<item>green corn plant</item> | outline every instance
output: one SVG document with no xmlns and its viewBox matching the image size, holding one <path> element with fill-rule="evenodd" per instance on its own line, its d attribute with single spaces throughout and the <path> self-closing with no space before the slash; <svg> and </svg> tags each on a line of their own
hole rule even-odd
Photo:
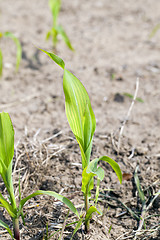
<svg viewBox="0 0 160 240">
<path fill-rule="evenodd" d="M 8 37 L 6 38 L 11 38 L 14 42 L 17 48 L 16 59 L 16 71 L 18 71 L 20 63 L 22 56 L 22 48 L 20 43 L 17 37 L 13 36 L 15 35 L 10 32 L 6 32 L 4 33 L 0 32 L 0 39 L 3 38 Z M 3 67 L 3 58 L 2 51 L 0 48 L 0 76 L 2 75 Z"/>
<path fill-rule="evenodd" d="M 84 221 L 85 225 L 85 229 L 88 233 L 90 226 L 90 220 L 94 212 L 101 214 L 96 208 L 96 204 L 98 200 L 99 190 L 100 181 L 102 181 L 104 177 L 104 170 L 97 164 L 101 161 L 104 161 L 110 164 L 113 169 L 117 175 L 121 184 L 122 181 L 122 174 L 119 165 L 113 160 L 107 156 L 103 156 L 95 159 L 91 161 L 90 157 L 92 148 L 92 141 L 96 126 L 96 121 L 94 113 L 92 109 L 89 97 L 86 90 L 80 81 L 70 72 L 65 68 L 65 64 L 63 60 L 54 54 L 43 50 L 41 50 L 45 53 L 62 68 L 64 72 L 63 79 L 63 88 L 65 96 L 65 109 L 67 118 L 71 129 L 79 145 L 81 153 L 82 167 L 83 170 L 82 175 L 82 190 L 84 197 L 85 213 L 84 217 L 80 218 L 80 219 L 74 232 L 75 233 Z M 95 204 L 92 206 L 90 203 L 91 191 L 94 187 L 94 177 L 97 177 L 97 187 L 95 199 Z"/>
<path fill-rule="evenodd" d="M 13 239 L 20 240 L 19 221 L 19 219 L 21 216 L 24 223 L 23 205 L 30 199 L 38 195 L 43 195 L 43 194 L 51 196 L 59 200 L 68 206 L 71 211 L 75 213 L 78 217 L 79 219 L 79 214 L 77 210 L 71 202 L 70 200 L 55 192 L 51 191 L 46 191 L 38 190 L 33 193 L 22 199 L 21 198 L 21 191 L 19 191 L 19 205 L 17 205 L 15 196 L 14 192 L 14 188 L 12 180 L 12 161 L 14 153 L 14 131 L 12 123 L 10 117 L 8 113 L 4 112 L 0 113 L 0 174 L 2 178 L 8 193 L 8 199 L 4 198 L 0 192 L 0 207 L 5 208 L 12 220 L 13 224 L 13 233 L 9 226 L 4 222 L 0 219 L 0 226 L 6 229 L 10 235 Z"/>
<path fill-rule="evenodd" d="M 51 36 L 52 40 L 54 50 L 55 49 L 58 41 L 58 35 L 62 35 L 61 36 L 65 43 L 68 47 L 70 50 L 74 51 L 74 49 L 65 31 L 62 26 L 57 24 L 59 12 L 60 12 L 61 4 L 61 0 L 49 0 L 49 5 L 52 15 L 53 19 L 53 23 L 51 29 L 47 32 L 46 36 L 46 40 L 48 40 Z"/>
</svg>

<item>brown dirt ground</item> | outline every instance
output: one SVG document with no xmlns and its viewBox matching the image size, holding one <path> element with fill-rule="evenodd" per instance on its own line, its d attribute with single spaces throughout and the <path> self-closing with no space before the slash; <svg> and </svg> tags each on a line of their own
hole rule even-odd
<svg viewBox="0 0 160 240">
<path fill-rule="evenodd" d="M 160 21 L 160 2 L 156 0 L 127 1 L 119 0 L 114 1 L 104 0 L 95 1 L 75 0 L 63 0 L 59 21 L 63 25 L 71 40 L 76 52 L 70 52 L 60 38 L 57 48 L 58 55 L 62 57 L 71 71 L 80 79 L 88 91 L 97 121 L 97 126 L 93 144 L 92 158 L 103 155 L 107 155 L 118 161 L 123 173 L 132 174 L 132 178 L 119 184 L 115 175 L 107 164 L 103 164 L 106 173 L 105 178 L 101 185 L 99 206 L 104 211 L 102 216 L 95 215 L 91 225 L 91 230 L 89 234 L 84 234 L 82 227 L 73 239 L 134 239 L 135 232 L 138 228 L 138 223 L 117 200 L 124 203 L 138 215 L 142 207 L 134 183 L 133 174 L 138 164 L 140 170 L 138 174 L 142 187 L 145 191 L 146 199 L 151 200 L 159 189 L 160 149 L 160 82 L 159 78 L 160 74 L 160 30 L 150 40 L 149 35 L 153 29 Z M 30 0 L 26 1 L 18 0 L 0 0 L 0 13 L 1 31 L 11 31 L 20 39 L 23 49 L 23 57 L 18 74 L 14 73 L 15 47 L 11 40 L 1 40 L 1 46 L 4 56 L 4 67 L 3 76 L 0 82 L 0 111 L 8 111 L 12 119 L 15 131 L 15 141 L 14 176 L 15 191 L 18 199 L 18 178 L 20 173 L 22 193 L 22 197 L 38 189 L 53 190 L 66 196 L 75 204 L 80 207 L 83 202 L 83 196 L 81 192 L 81 177 L 82 171 L 80 163 L 80 151 L 67 122 L 64 109 L 64 98 L 62 86 L 62 70 L 45 55 L 37 50 L 35 45 L 47 50 L 52 50 L 51 41 L 45 42 L 45 35 L 51 26 L 52 20 L 48 5 L 46 0 Z M 43 239 L 48 221 L 49 236 L 62 226 L 68 210 L 65 206 L 53 199 L 40 196 L 29 201 L 24 210 L 26 214 L 26 226 L 20 223 L 22 240 Z M 159 212 L 160 206 L 158 197 L 145 216 L 152 216 L 146 219 L 146 230 L 142 229 L 137 239 L 159 239 L 160 231 Z M 120 127 L 125 119 L 132 100 L 123 94 L 126 92 L 134 95 L 137 76 L 140 77 L 138 96 L 143 99 L 143 103 L 136 101 L 134 105 L 128 121 L 124 128 L 119 155 L 116 150 Z M 64 230 L 64 239 L 70 239 L 75 226 L 73 226 Z M 0 212 L 1 219 L 12 226 L 9 218 L 2 208 Z M 0 239 L 9 239 L 8 234 L 1 228 Z M 66 223 L 72 222 L 77 219 L 70 213 Z M 4 185 L 0 182 L 2 193 L 6 196 Z M 58 239 L 59 233 L 51 238 Z"/>
</svg>

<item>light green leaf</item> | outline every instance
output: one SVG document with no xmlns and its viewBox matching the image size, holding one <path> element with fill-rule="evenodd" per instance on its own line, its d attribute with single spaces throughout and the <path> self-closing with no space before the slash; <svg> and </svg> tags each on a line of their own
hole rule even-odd
<svg viewBox="0 0 160 240">
<path fill-rule="evenodd" d="M 3 112 L 1 113 L 0 114 L 0 174 L 2 174 L 4 170 L 6 170 L 9 166 L 13 158 L 14 152 L 14 131 L 12 123 L 10 117 L 8 113 Z"/>
<path fill-rule="evenodd" d="M 65 65 L 64 61 L 59 57 L 58 56 L 54 54 L 41 49 L 38 49 L 45 53 L 55 62 L 63 69 L 64 69 Z"/>
<path fill-rule="evenodd" d="M 89 197 L 91 194 L 92 193 L 90 193 L 94 186 L 94 181 L 93 177 L 96 175 L 93 173 L 86 173 L 86 171 L 87 167 L 83 170 L 82 175 L 82 186 L 81 190 L 84 194 L 88 194 Z"/>
<path fill-rule="evenodd" d="M 6 229 L 12 238 L 13 240 L 14 238 L 12 234 L 12 231 L 10 229 L 8 225 L 1 220 L 0 221 L 0 226 Z"/>
<path fill-rule="evenodd" d="M 56 26 L 57 24 L 57 20 L 61 5 L 61 0 L 49 0 L 49 6 L 51 10 L 53 18 L 53 26 Z"/>
<path fill-rule="evenodd" d="M 62 202 L 68 206 L 71 211 L 79 217 L 79 214 L 77 210 L 71 201 L 67 198 L 55 192 L 51 191 L 45 191 L 39 190 L 30 195 L 20 201 L 19 210 L 19 216 L 21 213 L 21 211 L 23 207 L 26 202 L 27 201 L 33 197 L 37 196 L 38 195 L 47 195 L 52 196 Z"/>
<path fill-rule="evenodd" d="M 46 40 L 48 40 L 49 39 L 51 35 L 51 31 L 48 31 L 46 35 Z"/>
<path fill-rule="evenodd" d="M 12 207 L 8 202 L 8 201 L 4 199 L 1 193 L 0 194 L 0 201 L 2 205 L 7 211 L 12 218 L 15 218 L 16 216 Z"/>
<path fill-rule="evenodd" d="M 0 76 L 2 76 L 3 66 L 3 57 L 1 49 L 0 50 Z"/>
<path fill-rule="evenodd" d="M 97 163 L 102 160 L 103 161 L 104 161 L 110 164 L 113 169 L 115 172 L 121 184 L 122 182 L 122 175 L 119 165 L 112 159 L 106 156 L 103 156 L 97 159 L 92 160 L 89 164 L 86 170 L 87 173 L 93 173 L 101 180 L 102 180 L 104 176 L 102 170 L 97 170 L 100 168 L 97 168 Z"/>
<path fill-rule="evenodd" d="M 12 39 L 15 43 L 17 48 L 16 61 L 16 71 L 18 71 L 20 63 L 22 56 L 22 48 L 20 42 L 17 37 L 13 36 L 15 35 L 10 32 L 5 32 L 4 35 L 6 37 L 8 37 Z"/>
<path fill-rule="evenodd" d="M 97 168 L 98 159 L 94 159 L 93 161 L 89 162 L 89 165 L 83 170 L 82 175 L 82 186 L 81 191 L 85 194 L 87 194 L 88 191 L 89 196 L 91 195 L 90 191 L 93 189 L 94 185 L 94 176 L 97 176 L 100 181 L 102 181 L 104 177 L 104 170 L 100 167 Z"/>
<path fill-rule="evenodd" d="M 70 50 L 71 49 L 73 52 L 74 50 L 74 49 L 66 33 L 61 25 L 56 27 L 57 32 L 61 35 L 64 41 Z"/>
<path fill-rule="evenodd" d="M 91 220 L 92 214 L 92 213 L 96 212 L 101 215 L 102 213 L 100 211 L 99 212 L 95 206 L 91 206 L 88 210 L 86 214 L 85 219 L 86 223 L 90 218 Z"/>
<path fill-rule="evenodd" d="M 66 115 L 70 126 L 72 131 L 73 132 L 80 147 L 82 159 L 82 168 L 84 169 L 88 164 L 90 160 L 90 157 L 92 145 L 92 141 L 93 135 L 95 131 L 96 125 L 96 121 L 95 116 L 93 112 L 88 94 L 81 82 L 70 72 L 64 68 L 65 64 L 61 58 L 52 53 L 50 53 L 41 49 L 44 52 L 53 60 L 60 66 L 64 69 L 63 83 L 63 87 L 65 96 L 65 103 Z"/>
<path fill-rule="evenodd" d="M 89 97 L 84 87 L 80 81 L 71 73 L 68 70 L 64 69 L 63 86 L 65 97 L 65 103 L 66 115 L 71 128 L 79 144 L 81 150 L 82 160 L 82 165 L 83 169 L 87 166 L 90 160 L 90 157 L 92 142 L 93 135 L 95 131 L 96 123 L 95 117 L 92 109 Z"/>
</svg>

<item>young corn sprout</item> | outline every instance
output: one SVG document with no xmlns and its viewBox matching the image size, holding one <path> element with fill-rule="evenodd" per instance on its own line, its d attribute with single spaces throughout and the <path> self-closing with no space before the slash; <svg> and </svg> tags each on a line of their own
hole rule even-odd
<svg viewBox="0 0 160 240">
<path fill-rule="evenodd" d="M 19 221 L 20 215 L 22 218 L 24 224 L 24 222 L 23 207 L 26 202 L 33 197 L 44 194 L 47 195 L 52 196 L 64 203 L 69 207 L 72 212 L 73 212 L 79 217 L 78 211 L 76 209 L 72 203 L 66 198 L 52 191 L 45 191 L 39 190 L 33 193 L 22 199 L 21 198 L 21 191 L 19 191 L 19 205 L 17 205 L 14 190 L 12 179 L 12 161 L 14 153 L 14 131 L 11 120 L 8 113 L 4 112 L 0 113 L 0 174 L 2 178 L 8 193 L 8 199 L 4 198 L 0 192 L 0 207 L 5 208 L 8 213 L 12 219 L 13 225 L 13 233 L 9 226 L 4 222 L 0 219 L 0 226 L 6 229 L 10 235 L 13 239 L 20 240 Z"/>
<path fill-rule="evenodd" d="M 51 29 L 47 32 L 46 39 L 47 41 L 51 36 L 52 40 L 54 50 L 55 49 L 58 41 L 58 35 L 62 35 L 61 36 L 65 43 L 68 47 L 70 50 L 74 51 L 74 49 L 67 35 L 62 26 L 57 24 L 58 17 L 61 6 L 61 0 L 49 0 L 49 6 L 52 14 L 53 20 L 53 24 Z"/>
<path fill-rule="evenodd" d="M 15 35 L 10 32 L 6 32 L 4 33 L 0 32 L 0 41 L 2 37 L 3 38 L 6 38 L 4 37 L 10 38 L 14 41 L 17 48 L 16 59 L 16 71 L 18 71 L 22 55 L 22 50 L 21 45 L 17 37 L 13 36 Z M 3 58 L 2 51 L 0 48 L 0 76 L 2 75 L 3 69 Z"/>
<path fill-rule="evenodd" d="M 93 160 L 90 159 L 92 146 L 92 141 L 96 126 L 96 121 L 94 113 L 92 109 L 89 97 L 84 87 L 80 81 L 70 72 L 65 68 L 65 64 L 63 60 L 54 54 L 43 50 L 41 50 L 45 53 L 62 68 L 64 72 L 63 79 L 63 88 L 65 96 L 65 109 L 67 118 L 71 129 L 79 145 L 81 153 L 82 167 L 83 170 L 82 175 L 82 190 L 84 197 L 85 214 L 81 216 L 75 229 L 73 235 L 79 229 L 82 223 L 84 223 L 86 232 L 88 232 L 90 227 L 90 220 L 92 216 L 92 213 L 96 212 L 99 214 L 101 214 L 99 210 L 96 207 L 98 199 L 100 181 L 102 181 L 104 177 L 104 170 L 98 166 L 99 161 L 104 161 L 110 164 L 113 169 L 117 175 L 121 184 L 122 181 L 122 174 L 119 165 L 115 161 L 108 157 L 104 156 L 97 158 Z M 97 177 L 97 186 L 95 200 L 95 204 L 91 205 L 90 201 L 91 191 L 94 187 L 94 177 Z"/>
</svg>

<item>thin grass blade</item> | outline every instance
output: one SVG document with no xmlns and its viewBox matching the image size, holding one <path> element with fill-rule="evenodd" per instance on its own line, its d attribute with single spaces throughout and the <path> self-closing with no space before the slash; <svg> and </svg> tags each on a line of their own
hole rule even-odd
<svg viewBox="0 0 160 240">
<path fill-rule="evenodd" d="M 138 173 L 138 168 L 140 167 L 137 166 L 134 174 L 134 178 L 138 193 L 141 200 L 142 204 L 145 204 L 145 197 L 142 189 L 140 183 L 138 175 L 137 171 Z"/>
<path fill-rule="evenodd" d="M 72 236 L 71 239 L 72 240 L 74 236 L 81 226 L 83 222 L 83 218 L 80 218 L 80 219 L 77 224 L 75 228 Z"/>
<path fill-rule="evenodd" d="M 0 221 L 0 226 L 6 229 L 12 238 L 13 240 L 14 238 L 12 232 L 7 224 L 5 223 L 1 220 Z"/>
</svg>

